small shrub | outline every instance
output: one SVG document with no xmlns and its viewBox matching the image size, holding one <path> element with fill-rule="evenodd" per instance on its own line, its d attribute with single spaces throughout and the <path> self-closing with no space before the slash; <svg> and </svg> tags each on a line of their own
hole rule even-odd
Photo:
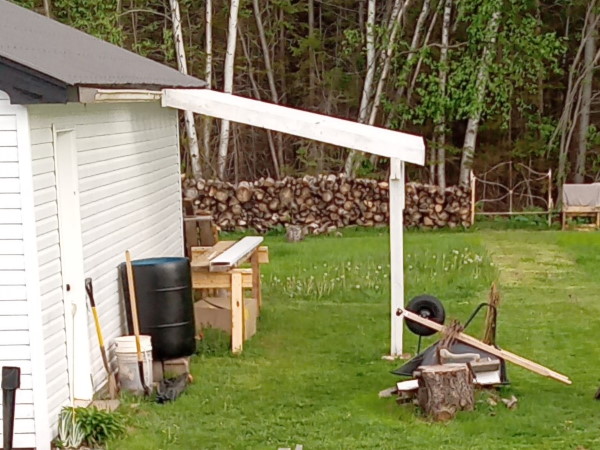
<svg viewBox="0 0 600 450">
<path fill-rule="evenodd" d="M 58 448 L 71 449 L 75 449 L 85 444 L 90 447 L 102 447 L 109 441 L 121 437 L 125 431 L 124 417 L 119 413 L 100 410 L 94 407 L 87 408 L 81 407 L 76 408 L 70 407 L 64 407 L 61 412 L 59 418 L 58 436 L 54 443 Z"/>
<path fill-rule="evenodd" d="M 81 426 L 76 420 L 75 415 L 75 408 L 70 407 L 66 407 L 61 410 L 58 423 L 58 435 L 53 444 L 58 448 L 65 449 L 75 449 L 81 446 L 85 439 L 85 435 Z"/>
<path fill-rule="evenodd" d="M 125 431 L 124 417 L 120 413 L 100 410 L 94 407 L 88 408 L 80 408 L 75 409 L 76 421 L 79 423 L 85 436 L 85 442 L 90 446 L 102 446 L 110 440 L 115 439 L 123 435 Z"/>
</svg>

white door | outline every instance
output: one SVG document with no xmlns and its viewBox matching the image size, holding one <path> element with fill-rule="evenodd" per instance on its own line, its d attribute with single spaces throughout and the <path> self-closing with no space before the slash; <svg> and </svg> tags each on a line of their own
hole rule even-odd
<svg viewBox="0 0 600 450">
<path fill-rule="evenodd" d="M 70 389 L 71 400 L 91 400 L 93 395 L 91 375 L 84 277 L 77 162 L 77 155 L 74 129 L 63 129 L 54 127 L 54 145 L 60 245 L 68 356 Z"/>
</svg>

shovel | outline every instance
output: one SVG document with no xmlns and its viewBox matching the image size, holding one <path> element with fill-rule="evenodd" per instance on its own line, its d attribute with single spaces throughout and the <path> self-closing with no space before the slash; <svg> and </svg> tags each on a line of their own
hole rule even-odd
<svg viewBox="0 0 600 450">
<path fill-rule="evenodd" d="M 132 320 L 135 338 L 139 373 L 140 379 L 145 395 L 147 396 L 151 394 L 151 389 L 146 384 L 144 375 L 143 358 L 141 350 L 139 328 L 137 310 L 137 306 L 135 290 L 135 285 L 133 271 L 131 261 L 130 253 L 127 249 L 125 253 L 126 257 L 127 279 L 128 277 L 129 295 L 131 308 Z"/>
<path fill-rule="evenodd" d="M 115 399 L 117 396 L 118 388 L 115 375 L 112 371 L 109 364 L 103 336 L 94 297 L 93 291 L 92 278 L 85 278 L 85 287 L 91 306 L 95 324 L 99 345 L 104 367 L 108 376 L 108 387 L 110 399 Z"/>
</svg>

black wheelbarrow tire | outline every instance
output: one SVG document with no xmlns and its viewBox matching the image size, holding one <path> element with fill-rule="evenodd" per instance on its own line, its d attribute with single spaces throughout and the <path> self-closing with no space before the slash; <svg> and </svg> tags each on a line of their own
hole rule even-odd
<svg viewBox="0 0 600 450">
<path fill-rule="evenodd" d="M 439 324 L 444 324 L 445 318 L 445 310 L 440 300 L 433 296 L 424 294 L 417 296 L 410 300 L 410 301 L 406 307 L 407 310 Z M 435 334 L 436 331 L 425 326 L 411 321 L 407 318 L 406 323 L 408 329 L 417 335 L 422 336 L 429 336 Z"/>
</svg>

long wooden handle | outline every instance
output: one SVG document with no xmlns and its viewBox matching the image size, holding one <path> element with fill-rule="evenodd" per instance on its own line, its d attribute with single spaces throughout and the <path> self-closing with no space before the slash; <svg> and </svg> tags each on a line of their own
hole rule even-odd
<svg viewBox="0 0 600 450">
<path fill-rule="evenodd" d="M 130 253 L 128 249 L 125 253 L 126 259 L 127 276 L 128 280 L 129 293 L 133 328 L 135 337 L 138 362 L 143 361 L 142 355 L 139 334 L 140 336 L 139 328 L 136 296 L 135 289 L 135 285 Z"/>
<path fill-rule="evenodd" d="M 557 380 L 568 385 L 573 383 L 568 377 L 527 359 L 507 351 L 485 344 L 473 337 L 463 333 L 459 333 L 456 338 L 461 341 L 467 344 L 522 367 L 537 374 Z M 437 331 L 442 331 L 445 327 L 437 323 L 422 317 L 421 316 L 406 310 L 398 309 L 397 314 L 408 320 L 415 322 Z"/>
</svg>

